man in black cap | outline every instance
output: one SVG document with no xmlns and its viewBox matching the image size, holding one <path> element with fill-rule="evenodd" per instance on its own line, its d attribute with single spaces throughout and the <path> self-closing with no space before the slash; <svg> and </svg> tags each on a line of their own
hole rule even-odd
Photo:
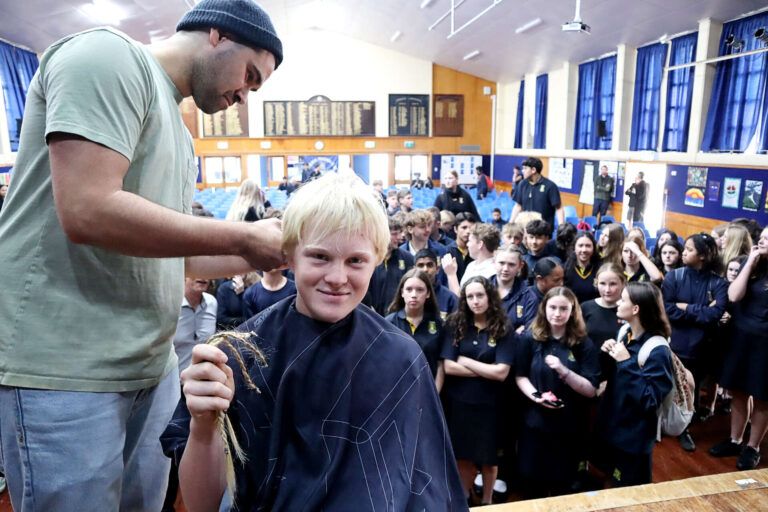
<svg viewBox="0 0 768 512">
<path fill-rule="evenodd" d="M 24 130 L 14 170 L 14 185 L 4 205 L 0 257 L 8 267 L 0 307 L 4 320 L 0 326 L 0 429 L 4 467 L 14 510 L 74 511 L 161 510 L 170 463 L 162 454 L 159 439 L 178 401 L 180 388 L 172 340 L 181 303 L 184 276 L 214 278 L 281 266 L 279 221 L 235 223 L 189 215 L 197 171 L 192 138 L 183 123 L 178 104 L 189 95 L 206 114 L 221 111 L 261 87 L 282 61 L 282 46 L 268 15 L 251 0 L 204 0 L 182 18 L 173 37 L 147 47 L 112 29 L 96 29 L 66 37 L 46 50 L 28 92 Z"/>
</svg>

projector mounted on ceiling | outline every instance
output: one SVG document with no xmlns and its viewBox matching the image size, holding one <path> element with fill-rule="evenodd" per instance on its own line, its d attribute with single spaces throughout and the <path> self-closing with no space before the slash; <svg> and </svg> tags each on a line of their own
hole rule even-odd
<svg viewBox="0 0 768 512">
<path fill-rule="evenodd" d="M 590 26 L 583 22 L 580 15 L 580 6 L 581 0 L 576 0 L 576 6 L 575 15 L 573 21 L 566 22 L 562 26 L 562 31 L 567 32 L 580 32 L 588 34 L 591 32 Z"/>
</svg>

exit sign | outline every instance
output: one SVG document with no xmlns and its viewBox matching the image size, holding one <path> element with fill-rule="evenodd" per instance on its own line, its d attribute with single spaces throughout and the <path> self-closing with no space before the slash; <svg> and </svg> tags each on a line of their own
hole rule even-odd
<svg viewBox="0 0 768 512">
<path fill-rule="evenodd" d="M 405 141 L 404 143 L 404 147 L 407 148 L 414 148 L 415 146 L 415 145 L 414 141 Z"/>
</svg>

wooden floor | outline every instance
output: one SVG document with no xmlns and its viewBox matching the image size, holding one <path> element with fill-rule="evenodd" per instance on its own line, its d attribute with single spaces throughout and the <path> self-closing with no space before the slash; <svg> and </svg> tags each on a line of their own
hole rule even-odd
<svg viewBox="0 0 768 512">
<path fill-rule="evenodd" d="M 675 438 L 665 438 L 654 450 L 653 481 L 657 483 L 733 472 L 737 471 L 735 457 L 719 459 L 709 456 L 708 450 L 727 436 L 729 429 L 729 418 L 725 416 L 716 416 L 706 422 L 692 427 L 692 434 L 697 444 L 697 450 L 693 453 L 683 452 Z M 627 493 L 625 489 L 604 490 L 597 493 L 613 500 L 609 508 L 613 511 L 629 512 L 694 511 L 768 511 L 768 490 L 760 489 L 719 495 L 708 492 L 701 492 L 681 497 L 675 508 L 666 508 L 671 506 L 669 502 L 646 503 L 636 502 L 623 502 L 620 498 L 621 492 Z M 604 510 L 609 509 L 569 508 L 557 508 L 549 505 L 545 508 L 532 508 L 528 506 L 542 500 L 535 500 L 511 504 L 482 508 L 482 510 L 505 512 L 509 511 Z M 768 484 L 768 438 L 761 446 L 762 459 L 757 473 L 762 475 L 762 480 Z M 7 491 L 0 496 L 0 512 L 12 512 Z M 583 493 L 549 500 L 562 500 L 566 503 L 586 495 Z M 725 485 L 736 479 L 735 475 L 727 475 L 722 478 Z M 683 481 L 668 485 L 673 488 L 683 487 Z M 694 485 L 689 481 L 684 485 Z"/>
<path fill-rule="evenodd" d="M 618 489 L 612 489 L 544 499 L 517 502 L 484 507 L 482 511 L 495 512 L 574 512 L 601 511 L 622 512 L 684 512 L 763 511 L 768 510 L 768 469 L 727 473 Z"/>
</svg>

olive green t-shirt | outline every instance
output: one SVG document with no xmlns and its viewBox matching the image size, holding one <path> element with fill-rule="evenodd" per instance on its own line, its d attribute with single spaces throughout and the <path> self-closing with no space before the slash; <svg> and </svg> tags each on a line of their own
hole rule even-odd
<svg viewBox="0 0 768 512">
<path fill-rule="evenodd" d="M 115 392 L 133 390 L 155 385 L 177 364 L 172 342 L 183 294 L 183 258 L 139 258 L 69 241 L 59 223 L 53 199 L 47 136 L 55 131 L 76 134 L 122 154 L 130 163 L 122 189 L 179 212 L 189 212 L 197 171 L 192 140 L 183 123 L 178 105 L 182 96 L 149 50 L 116 30 L 98 29 L 67 37 L 46 50 L 29 89 L 20 144 L 8 196 L 0 215 L 0 260 L 3 264 L 0 298 L 0 385 L 76 391 Z"/>
</svg>

